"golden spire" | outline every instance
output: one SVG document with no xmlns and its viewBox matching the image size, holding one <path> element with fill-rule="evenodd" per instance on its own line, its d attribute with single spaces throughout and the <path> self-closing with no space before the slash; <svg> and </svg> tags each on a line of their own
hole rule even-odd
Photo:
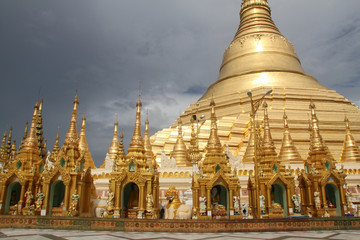
<svg viewBox="0 0 360 240">
<path fill-rule="evenodd" d="M 88 151 L 88 146 L 86 136 L 86 118 L 85 113 L 82 118 L 82 124 L 80 133 L 79 138 L 79 150 Z"/>
<path fill-rule="evenodd" d="M 46 149 L 44 145 L 43 131 L 42 114 L 43 99 L 41 97 L 40 104 L 38 110 L 36 126 L 36 134 L 38 141 L 38 146 L 41 158 L 45 159 L 47 154 L 46 151 Z"/>
<path fill-rule="evenodd" d="M 17 150 L 16 145 L 16 138 L 14 138 L 13 143 L 11 146 L 10 159 L 13 160 L 14 160 L 14 158 L 16 154 Z"/>
<path fill-rule="evenodd" d="M 323 140 L 320 134 L 320 128 L 319 130 L 318 120 L 316 114 L 316 108 L 314 103 L 312 101 L 309 106 L 311 110 L 311 137 L 310 141 L 311 143 L 311 147 L 312 151 L 325 151 L 325 147 L 323 141 Z"/>
<path fill-rule="evenodd" d="M 137 103 L 136 104 L 137 111 L 136 112 L 136 118 L 134 131 L 130 144 L 128 151 L 129 153 L 135 151 L 137 151 L 137 149 L 141 149 L 141 151 L 145 151 L 144 148 L 144 144 L 142 136 L 141 127 L 141 110 L 142 104 L 139 96 Z"/>
<path fill-rule="evenodd" d="M 123 136 L 123 131 L 121 128 L 120 138 L 120 142 L 118 152 L 118 160 L 124 160 L 125 158 L 125 152 L 123 142 L 124 134 Z"/>
<path fill-rule="evenodd" d="M 12 142 L 11 144 L 12 136 L 12 128 L 10 128 L 9 134 L 8 136 L 6 148 L 7 154 L 9 157 L 11 152 L 11 148 Z"/>
<path fill-rule="evenodd" d="M 76 95 L 74 101 L 74 105 L 73 109 L 72 116 L 69 128 L 65 138 L 64 145 L 64 146 L 68 146 L 77 147 L 79 142 L 79 138 L 78 136 L 76 124 L 77 124 L 77 110 L 79 102 L 79 100 L 77 94 Z"/>
<path fill-rule="evenodd" d="M 86 137 L 86 116 L 84 115 L 83 114 L 82 123 L 79 139 L 79 150 L 83 152 L 85 157 L 84 168 L 85 169 L 87 169 L 89 167 L 93 169 L 95 169 L 96 168 L 93 161 L 91 154 L 89 151 L 89 149 Z"/>
<path fill-rule="evenodd" d="M 28 131 L 28 121 L 26 121 L 26 123 L 24 133 L 23 139 L 21 141 L 20 150 L 22 147 L 24 142 L 27 137 Z"/>
<path fill-rule="evenodd" d="M 60 150 L 59 141 L 59 129 L 56 136 L 56 140 L 52 150 L 52 153 L 57 154 L 58 154 Z"/>
<path fill-rule="evenodd" d="M 5 131 L 3 135 L 2 143 L 0 149 L 0 157 L 2 162 L 6 164 L 7 162 L 7 155 L 6 142 L 7 132 Z"/>
<path fill-rule="evenodd" d="M 220 140 L 218 136 L 217 129 L 217 121 L 215 113 L 215 104 L 214 99 L 212 99 L 210 104 L 211 108 L 211 125 L 210 134 L 207 146 L 207 152 L 210 153 L 217 153 L 222 152 L 222 146 Z"/>
<path fill-rule="evenodd" d="M 254 157 L 255 155 L 254 150 L 255 152 L 254 144 L 255 146 L 254 139 L 254 135 L 255 135 L 252 122 L 252 118 L 250 118 L 250 131 L 248 143 L 246 148 L 245 153 L 242 159 L 242 163 L 254 163 Z"/>
<path fill-rule="evenodd" d="M 111 159 L 114 160 L 118 157 L 117 156 L 119 149 L 118 131 L 118 121 L 116 120 L 114 124 L 113 138 L 110 146 L 108 152 Z"/>
<path fill-rule="evenodd" d="M 302 161 L 301 157 L 296 148 L 294 144 L 289 131 L 288 122 L 288 118 L 285 112 L 283 117 L 284 121 L 284 131 L 282 143 L 278 157 L 279 158 L 281 162 L 292 163 L 301 163 Z"/>
<path fill-rule="evenodd" d="M 217 123 L 216 125 L 217 119 L 215 113 L 215 103 L 213 99 L 212 99 L 210 104 L 211 108 L 211 125 L 210 134 L 207 146 L 207 152 L 200 168 L 203 172 L 205 174 L 208 176 L 215 174 L 221 169 L 225 174 L 231 174 L 231 168 L 230 164 L 223 151 L 222 146 L 217 133 Z"/>
<path fill-rule="evenodd" d="M 198 163 L 201 159 L 202 156 L 201 155 L 198 145 L 197 133 L 195 132 L 194 125 L 195 120 L 194 117 L 191 117 L 191 137 L 189 151 L 189 159 L 193 162 Z M 198 128 L 197 129 L 198 131 Z"/>
<path fill-rule="evenodd" d="M 224 53 L 219 75 L 217 81 L 211 85 L 201 99 L 209 99 L 213 94 L 215 97 L 228 95 L 257 88 L 261 86 L 285 88 L 283 87 L 300 88 L 313 88 L 326 89 L 316 79 L 305 73 L 303 69 L 293 46 L 280 32 L 272 20 L 270 7 L 267 0 L 243 0 L 240 15 L 240 24 L 232 42 Z"/>
<path fill-rule="evenodd" d="M 30 151 L 39 153 L 38 148 L 38 140 L 36 134 L 36 126 L 37 118 L 38 114 L 37 113 L 39 106 L 37 102 L 34 107 L 34 111 L 30 128 L 30 130 L 29 134 L 25 140 L 22 148 L 20 151 L 21 152 Z"/>
<path fill-rule="evenodd" d="M 269 124 L 269 120 L 267 108 L 268 106 L 266 102 L 264 101 L 263 105 L 264 111 L 264 134 L 262 142 L 262 151 L 265 156 L 276 156 L 275 146 L 272 138 Z"/>
<path fill-rule="evenodd" d="M 177 140 L 174 146 L 171 156 L 172 157 L 176 160 L 176 165 L 179 166 L 183 167 L 187 166 L 191 166 L 193 164 L 189 161 L 189 157 L 186 145 L 185 145 L 182 134 L 183 134 L 182 129 L 182 122 L 181 118 L 179 118 L 178 123 L 178 135 Z"/>
<path fill-rule="evenodd" d="M 351 132 L 348 119 L 345 115 L 345 119 L 346 133 L 344 141 L 343 147 L 340 158 L 340 162 L 360 162 L 360 158 L 359 147 L 358 147 L 354 138 L 351 133 Z"/>
<path fill-rule="evenodd" d="M 144 143 L 145 150 L 145 154 L 147 161 L 149 165 L 150 166 L 155 157 L 152 151 L 152 148 L 149 135 L 149 121 L 147 116 L 145 123 Z"/>
<path fill-rule="evenodd" d="M 234 40 L 247 35 L 263 33 L 267 33 L 276 34 L 282 36 L 280 32 L 274 23 L 271 17 L 271 11 L 267 1 L 265 0 L 243 0 L 240 13 L 240 24 L 237 32 L 235 35 Z"/>
</svg>

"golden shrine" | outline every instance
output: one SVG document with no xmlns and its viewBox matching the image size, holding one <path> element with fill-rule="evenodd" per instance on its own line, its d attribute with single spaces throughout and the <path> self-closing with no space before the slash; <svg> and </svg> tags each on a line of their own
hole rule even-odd
<svg viewBox="0 0 360 240">
<path fill-rule="evenodd" d="M 109 192 L 107 206 L 107 213 L 105 216 L 111 217 L 134 218 L 158 218 L 159 214 L 159 194 L 159 178 L 157 170 L 157 165 L 152 156 L 151 148 L 148 136 L 148 119 L 146 126 L 146 148 L 145 146 L 141 131 L 141 108 L 142 104 L 139 98 L 136 104 L 137 109 L 136 114 L 135 128 L 126 157 L 125 156 L 123 146 L 119 147 L 119 153 L 115 158 L 114 163 L 109 182 Z M 117 131 L 115 124 L 114 137 Z"/>
<path fill-rule="evenodd" d="M 225 51 L 218 79 L 197 102 L 191 104 L 171 127 L 161 130 L 150 138 L 148 118 L 146 122 L 144 138 L 141 131 L 141 102 L 139 97 L 136 106 L 135 128 L 127 154 L 124 149 L 122 132 L 119 141 L 118 122 L 114 123 L 114 132 L 107 155 L 102 166 L 96 169 L 86 139 L 86 117 L 83 118 L 80 136 L 77 131 L 77 110 L 79 102 L 76 95 L 71 122 L 63 145 L 60 149 L 58 134 L 51 154 L 47 155 L 42 126 L 42 102 L 36 104 L 29 133 L 26 126 L 20 149 L 16 152 L 16 140 L 12 141 L 12 131 L 4 134 L 0 149 L 0 214 L 9 214 L 67 216 L 93 216 L 113 218 L 160 218 L 160 210 L 172 207 L 173 213 L 182 205 L 186 213 L 185 201 L 192 203 L 192 219 L 237 219 L 247 215 L 241 213 L 249 211 L 257 218 L 273 218 L 290 216 L 298 214 L 317 217 L 337 216 L 352 212 L 352 196 L 359 196 L 360 153 L 356 139 L 360 138 L 360 111 L 349 100 L 322 85 L 313 77 L 304 72 L 293 46 L 280 32 L 271 18 L 271 11 L 267 0 L 243 0 L 240 13 L 240 25 L 230 45 Z M 264 115 L 256 114 L 264 100 Z M 173 201 L 164 207 L 163 202 L 169 198 Z M 311 108 L 311 114 L 309 118 L 309 103 Z"/>
<path fill-rule="evenodd" d="M 311 103 L 310 105 L 311 113 L 311 144 L 308 158 L 305 161 L 305 171 L 301 173 L 298 180 L 302 199 L 302 207 L 303 211 L 310 211 L 313 216 L 321 217 L 326 215 L 335 216 L 343 216 L 346 210 L 347 205 L 345 196 L 346 188 L 345 176 L 343 169 L 337 170 L 335 166 L 335 160 L 330 153 L 325 145 L 320 133 L 319 122 L 316 115 L 315 104 Z"/>
<path fill-rule="evenodd" d="M 215 110 L 215 102 L 212 100 L 210 104 L 211 108 L 211 129 L 204 160 L 200 164 L 198 173 L 193 173 L 192 184 L 194 214 L 196 218 L 203 219 L 229 219 L 241 218 L 240 211 L 240 200 L 239 196 L 240 192 L 240 183 L 235 171 L 231 171 L 231 167 L 228 160 L 225 155 L 217 133 L 217 128 Z"/>
<path fill-rule="evenodd" d="M 295 193 L 295 180 L 290 170 L 286 169 L 284 164 L 276 152 L 274 143 L 271 135 L 268 112 L 266 101 L 263 105 L 264 111 L 264 118 L 263 137 L 261 138 L 255 124 L 254 119 L 252 119 L 253 125 L 251 130 L 251 134 L 254 139 L 254 145 L 258 146 L 254 150 L 253 161 L 260 161 L 255 166 L 255 176 L 249 176 L 248 187 L 250 208 L 254 210 L 254 215 L 258 218 L 279 218 L 286 217 L 295 213 L 300 213 L 299 202 L 293 202 L 292 199 L 298 197 Z M 284 112 L 284 139 L 281 151 L 283 154 L 287 150 L 291 149 L 297 151 L 293 145 L 288 129 L 287 117 Z M 246 153 L 249 153 L 248 148 Z"/>
<path fill-rule="evenodd" d="M 179 117 L 173 125 L 156 133 L 151 137 L 153 150 L 158 162 L 162 162 L 171 154 L 177 140 L 178 122 L 182 121 L 182 133 L 184 142 L 187 147 L 191 146 L 192 124 L 191 120 L 193 115 L 197 116 L 198 128 L 197 139 L 200 153 L 204 159 L 209 134 L 211 130 L 211 108 L 209 104 L 212 98 L 216 103 L 218 134 L 221 143 L 229 160 L 232 170 L 236 169 L 241 185 L 241 200 L 246 203 L 249 198 L 249 192 L 247 186 L 249 175 L 254 175 L 254 138 L 251 133 L 251 101 L 248 93 L 250 89 L 254 101 L 261 99 L 268 90 L 273 90 L 265 98 L 271 115 L 269 120 L 271 128 L 272 139 L 275 147 L 281 151 L 275 154 L 294 177 L 304 170 L 304 161 L 307 157 L 311 143 L 309 131 L 309 113 L 308 106 L 311 101 L 316 105 L 318 117 L 324 143 L 334 159 L 334 166 L 339 170 L 343 164 L 344 173 L 348 175 L 346 179 L 347 187 L 346 191 L 351 193 L 353 197 L 360 196 L 359 180 L 360 166 L 359 168 L 360 157 L 356 140 L 360 139 L 360 111 L 353 103 L 333 90 L 328 89 L 303 70 L 301 63 L 292 44 L 281 33 L 272 20 L 270 7 L 267 0 L 243 0 L 240 12 L 240 24 L 231 43 L 224 53 L 217 81 L 213 83 L 199 100 L 191 104 Z M 161 182 L 179 182 L 180 187 L 187 172 L 191 173 L 191 169 L 180 168 L 168 169 L 163 173 L 161 165 L 160 172 Z M 351 133 L 354 140 L 350 142 L 343 138 L 348 135 L 343 121 L 345 114 L 351 124 Z M 286 111 L 288 126 L 288 137 L 291 132 L 291 146 L 284 136 L 283 116 Z M 262 117 L 256 114 L 256 125 L 261 126 Z M 184 186 L 183 191 L 189 186 Z M 301 193 L 296 189 L 297 194 Z"/>
<path fill-rule="evenodd" d="M 45 146 L 43 143 L 42 130 L 41 101 L 40 106 L 36 103 L 29 134 L 27 137 L 27 127 L 25 131 L 24 139 L 19 152 L 12 161 L 8 161 L 0 176 L 1 194 L 1 206 L 5 206 L 1 209 L 2 213 L 7 214 L 67 216 L 91 216 L 90 198 L 95 191 L 91 174 L 90 168 L 84 169 L 85 156 L 89 156 L 84 150 L 80 150 L 79 136 L 76 127 L 77 107 L 79 103 L 77 95 L 74 101 L 74 106 L 70 126 L 65 139 L 63 147 L 59 150 L 58 135 L 52 153 L 47 157 Z M 83 121 L 82 136 L 80 133 L 80 142 L 86 143 L 85 128 L 85 124 Z"/>
</svg>

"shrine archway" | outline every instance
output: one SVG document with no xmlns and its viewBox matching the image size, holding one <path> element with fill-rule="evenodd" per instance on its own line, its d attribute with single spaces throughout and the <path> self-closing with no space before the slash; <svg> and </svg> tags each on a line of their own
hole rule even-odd
<svg viewBox="0 0 360 240">
<path fill-rule="evenodd" d="M 272 200 L 275 204 L 276 203 L 280 204 L 283 209 L 284 218 L 285 217 L 287 217 L 287 204 L 286 191 L 285 187 L 281 184 L 280 184 L 277 183 L 272 185 L 271 194 L 271 202 Z"/>
<path fill-rule="evenodd" d="M 330 183 L 325 186 L 326 200 L 330 211 L 330 208 L 336 208 L 336 216 L 341 216 L 341 207 L 340 200 L 339 191 L 336 185 Z"/>
<path fill-rule="evenodd" d="M 227 217 L 229 214 L 229 202 L 228 189 L 223 185 L 215 185 L 211 190 L 211 203 L 212 211 L 215 212 L 221 212 L 223 208 L 226 212 Z"/>
<path fill-rule="evenodd" d="M 64 181 L 58 180 L 51 185 L 50 196 L 50 213 L 52 212 L 52 208 L 62 207 L 61 206 L 64 200 L 65 190 L 65 186 L 63 182 Z"/>
<path fill-rule="evenodd" d="M 135 213 L 137 213 L 137 212 L 139 205 L 139 189 L 136 183 L 130 182 L 125 185 L 123 189 L 122 196 L 122 208 L 123 214 L 122 212 L 122 217 L 134 217 Z"/>
<path fill-rule="evenodd" d="M 5 205 L 5 210 L 4 214 L 7 214 L 9 211 L 11 206 L 13 206 L 18 203 L 20 199 L 21 189 L 21 184 L 18 182 L 14 182 L 10 184 L 9 185 L 7 191 Z"/>
</svg>

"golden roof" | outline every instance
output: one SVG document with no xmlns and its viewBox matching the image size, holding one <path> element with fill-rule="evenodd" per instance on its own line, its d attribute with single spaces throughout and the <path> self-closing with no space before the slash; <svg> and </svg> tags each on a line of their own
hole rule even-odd
<svg viewBox="0 0 360 240">
<path fill-rule="evenodd" d="M 345 117 L 346 134 L 345 137 L 342 151 L 341 153 L 340 162 L 360 162 L 360 157 L 359 148 L 356 143 L 353 136 L 352 136 L 350 128 L 349 121 L 347 117 Z"/>
</svg>

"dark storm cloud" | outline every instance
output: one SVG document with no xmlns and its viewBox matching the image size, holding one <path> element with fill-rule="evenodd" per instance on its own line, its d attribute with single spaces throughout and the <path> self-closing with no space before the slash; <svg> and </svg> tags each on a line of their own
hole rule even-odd
<svg viewBox="0 0 360 240">
<path fill-rule="evenodd" d="M 0 5 L 0 80 L 0 106 L 2 114 L 0 120 L 0 132 L 13 127 L 18 144 L 22 136 L 26 120 L 31 120 L 32 108 L 39 95 L 44 97 L 44 134 L 48 141 L 48 150 L 52 148 L 59 125 L 62 144 L 71 119 L 72 103 L 77 88 L 80 100 L 78 123 L 84 113 L 87 118 L 87 137 L 90 149 L 97 166 L 101 164 L 111 142 L 114 120 L 118 118 L 120 128 L 124 128 L 126 149 L 132 135 L 135 116 L 135 104 L 138 97 L 139 81 L 141 85 L 143 108 L 143 121 L 147 111 L 152 133 L 172 124 L 191 102 L 195 102 L 212 82 L 216 81 L 223 52 L 232 40 L 239 23 L 240 0 L 147 0 L 60 0 L 1 0 Z M 274 21 L 285 36 L 293 42 L 305 70 L 329 88 L 334 88 L 353 101 L 359 103 L 359 71 L 360 59 L 358 10 L 360 6 L 360 0 L 339 1 L 335 0 L 271 0 L 271 4 Z"/>
</svg>

